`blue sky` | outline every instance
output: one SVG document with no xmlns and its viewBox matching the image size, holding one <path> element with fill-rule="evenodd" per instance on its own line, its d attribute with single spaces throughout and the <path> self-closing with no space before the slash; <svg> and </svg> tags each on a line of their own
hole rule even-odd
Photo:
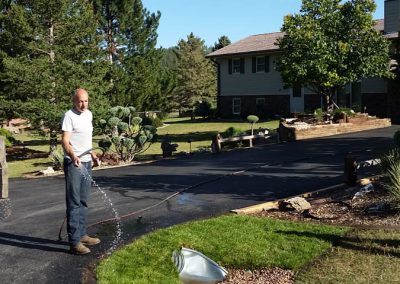
<svg viewBox="0 0 400 284">
<path fill-rule="evenodd" d="M 142 0 L 143 5 L 151 12 L 161 11 L 160 25 L 158 29 L 158 45 L 166 48 L 177 44 L 180 39 L 186 39 L 191 32 L 196 36 L 204 40 L 207 46 L 213 46 L 220 36 L 225 35 L 233 42 L 237 41 L 250 35 L 280 31 L 279 30 L 283 22 L 283 16 L 292 13 L 297 13 L 301 5 L 301 0 Z M 375 0 L 377 6 L 377 10 L 374 16 L 375 19 L 383 19 L 383 13 L 384 0 Z"/>
</svg>

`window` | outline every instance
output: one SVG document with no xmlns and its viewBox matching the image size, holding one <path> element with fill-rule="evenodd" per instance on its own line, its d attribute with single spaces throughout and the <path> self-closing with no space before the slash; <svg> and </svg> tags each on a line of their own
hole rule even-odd
<svg viewBox="0 0 400 284">
<path fill-rule="evenodd" d="M 232 60 L 232 73 L 235 74 L 242 73 L 240 72 L 241 70 L 241 60 L 237 58 Z"/>
<path fill-rule="evenodd" d="M 235 114 L 240 114 L 241 112 L 241 99 L 239 98 L 233 98 L 232 103 L 233 101 L 233 109 L 232 113 Z"/>
<path fill-rule="evenodd" d="M 255 73 L 260 73 L 269 72 L 269 56 L 259 56 L 255 57 L 256 56 L 252 57 L 252 72 Z"/>
<path fill-rule="evenodd" d="M 265 58 L 263 57 L 257 57 L 256 60 L 256 71 L 257 73 L 264 72 L 265 72 Z"/>
<path fill-rule="evenodd" d="M 301 84 L 297 83 L 293 85 L 292 94 L 293 97 L 301 97 L 302 95 L 302 88 Z"/>
<path fill-rule="evenodd" d="M 228 68 L 229 70 L 229 74 L 241 74 L 245 73 L 245 62 L 244 58 L 236 58 L 232 59 L 229 59 L 229 64 Z"/>
<path fill-rule="evenodd" d="M 261 106 L 265 105 L 265 98 L 256 98 L 256 106 Z"/>
</svg>

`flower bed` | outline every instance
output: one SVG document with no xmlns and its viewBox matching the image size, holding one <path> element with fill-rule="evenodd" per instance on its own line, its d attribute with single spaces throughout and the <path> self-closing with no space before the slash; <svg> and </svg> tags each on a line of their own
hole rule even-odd
<svg viewBox="0 0 400 284">
<path fill-rule="evenodd" d="M 347 117 L 346 122 L 323 124 L 316 125 L 291 119 L 292 120 L 282 120 L 279 125 L 278 131 L 280 140 L 283 141 L 293 141 L 334 135 L 380 128 L 391 126 L 391 120 L 386 118 L 382 119 L 369 116 L 366 114 L 359 114 L 353 117 Z"/>
</svg>

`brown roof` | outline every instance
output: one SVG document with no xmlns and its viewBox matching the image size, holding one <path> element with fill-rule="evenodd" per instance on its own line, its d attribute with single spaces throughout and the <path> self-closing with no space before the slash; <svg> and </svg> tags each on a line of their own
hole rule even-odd
<svg viewBox="0 0 400 284">
<path fill-rule="evenodd" d="M 225 47 L 215 51 L 207 55 L 207 57 L 214 57 L 218 56 L 236 54 L 245 53 L 249 53 L 267 51 L 279 50 L 279 47 L 275 43 L 277 39 L 283 36 L 283 32 L 272 33 L 255 35 L 253 35 L 245 38 Z"/>
<path fill-rule="evenodd" d="M 253 53 L 269 51 L 276 51 L 280 48 L 275 44 L 278 38 L 282 37 L 285 34 L 282 32 L 276 32 L 274 33 L 270 33 L 254 35 L 249 36 L 243 39 L 233 43 L 225 47 L 215 51 L 207 55 L 207 57 L 216 57 L 232 55 L 236 54 Z M 384 28 L 384 20 L 380 19 L 375 21 L 375 28 L 379 31 L 383 32 Z"/>
</svg>

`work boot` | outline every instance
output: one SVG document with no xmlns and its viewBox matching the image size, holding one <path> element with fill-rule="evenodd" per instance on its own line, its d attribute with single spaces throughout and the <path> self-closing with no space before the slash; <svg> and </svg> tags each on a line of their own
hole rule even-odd
<svg viewBox="0 0 400 284">
<path fill-rule="evenodd" d="M 71 253 L 79 255 L 82 255 L 87 254 L 91 252 L 89 248 L 88 248 L 81 242 L 79 242 L 79 243 L 75 245 L 71 245 L 70 248 Z"/>
<path fill-rule="evenodd" d="M 93 238 L 87 235 L 84 236 L 80 239 L 82 240 L 80 240 L 83 245 L 95 245 L 100 243 L 101 242 L 99 238 Z"/>
</svg>

